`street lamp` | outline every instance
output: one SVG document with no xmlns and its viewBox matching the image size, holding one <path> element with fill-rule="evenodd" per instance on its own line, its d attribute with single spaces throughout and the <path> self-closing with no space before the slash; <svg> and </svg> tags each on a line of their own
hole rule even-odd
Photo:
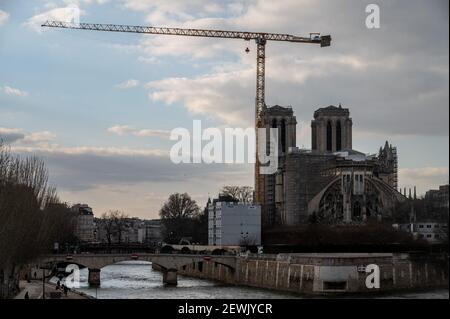
<svg viewBox="0 0 450 319">
<path fill-rule="evenodd" d="M 47 269 L 51 269 L 53 268 L 51 264 L 48 264 L 44 266 L 39 267 L 42 269 L 42 299 L 45 299 L 45 279 L 51 277 L 52 273 L 49 274 L 51 275 L 46 276 L 45 271 Z"/>
</svg>

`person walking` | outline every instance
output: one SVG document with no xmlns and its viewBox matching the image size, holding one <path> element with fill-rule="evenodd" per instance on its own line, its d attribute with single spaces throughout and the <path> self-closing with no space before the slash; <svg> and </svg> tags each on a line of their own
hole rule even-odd
<svg viewBox="0 0 450 319">
<path fill-rule="evenodd" d="M 65 285 L 63 285 L 64 296 L 65 295 L 67 298 L 68 291 L 68 287 Z"/>
<path fill-rule="evenodd" d="M 29 296 L 29 294 L 27 290 L 24 296 L 24 299 L 30 299 Z"/>
</svg>

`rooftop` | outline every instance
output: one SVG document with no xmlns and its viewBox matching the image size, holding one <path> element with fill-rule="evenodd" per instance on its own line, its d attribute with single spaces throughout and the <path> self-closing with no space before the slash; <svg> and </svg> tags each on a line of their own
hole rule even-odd
<svg viewBox="0 0 450 319">
<path fill-rule="evenodd" d="M 350 113 L 348 108 L 342 108 L 341 104 L 340 103 L 338 107 L 333 105 L 317 109 L 314 113 L 314 118 L 316 118 L 321 115 L 347 115 L 347 117 Z"/>
</svg>

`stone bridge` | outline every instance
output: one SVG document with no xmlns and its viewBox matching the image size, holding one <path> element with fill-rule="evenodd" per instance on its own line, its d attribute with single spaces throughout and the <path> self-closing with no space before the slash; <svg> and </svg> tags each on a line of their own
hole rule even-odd
<svg viewBox="0 0 450 319">
<path fill-rule="evenodd" d="M 177 285 L 177 271 L 183 267 L 189 265 L 196 263 L 202 263 L 205 261 L 211 261 L 226 266 L 235 272 L 236 266 L 236 256 L 217 256 L 186 254 L 75 254 L 73 255 L 47 255 L 40 258 L 39 263 L 56 266 L 63 264 L 67 265 L 71 264 L 75 264 L 82 268 L 86 267 L 89 271 L 89 275 L 88 280 L 90 285 L 100 285 L 100 272 L 103 267 L 113 264 L 125 261 L 144 261 L 151 262 L 154 269 L 161 271 L 163 275 L 163 283 L 173 285 Z"/>
</svg>

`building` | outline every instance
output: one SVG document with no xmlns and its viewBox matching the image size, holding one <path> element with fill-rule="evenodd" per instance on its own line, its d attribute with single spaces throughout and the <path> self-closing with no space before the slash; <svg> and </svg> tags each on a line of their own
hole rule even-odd
<svg viewBox="0 0 450 319">
<path fill-rule="evenodd" d="M 380 220 L 391 216 L 398 202 L 408 200 L 397 189 L 398 184 L 397 167 L 397 150 L 386 141 L 377 154 L 367 155 L 352 148 L 352 133 L 353 121 L 347 108 L 332 106 L 321 108 L 315 111 L 311 125 L 312 150 L 300 149 L 296 147 L 296 120 L 291 107 L 264 107 L 259 127 L 278 128 L 279 137 L 278 146 L 278 169 L 275 174 L 267 175 L 256 172 L 256 201 L 261 204 L 263 227 L 271 227 L 275 225 L 296 225 L 304 223 L 313 218 L 325 223 L 363 223 L 370 219 Z"/>
<path fill-rule="evenodd" d="M 143 223 L 139 218 L 135 217 L 131 218 L 127 218 L 124 220 L 124 224 L 122 238 L 121 238 L 123 243 L 138 243 L 139 241 L 139 229 L 143 227 Z"/>
<path fill-rule="evenodd" d="M 296 146 L 296 128 L 297 122 L 291 107 L 284 107 L 277 105 L 269 108 L 265 107 L 262 111 L 261 116 L 260 128 L 266 128 L 267 132 L 271 128 L 277 128 L 279 137 L 278 142 L 278 162 L 280 169 L 284 167 L 286 155 L 289 149 Z M 279 189 L 283 183 L 280 179 L 280 174 L 260 174 L 257 170 L 255 173 L 256 178 L 255 185 L 255 198 L 257 203 L 261 204 L 262 225 L 280 224 L 280 215 L 276 212 L 283 210 L 282 203 L 279 199 L 280 189 L 276 190 L 277 186 Z"/>
<path fill-rule="evenodd" d="M 138 242 L 143 243 L 149 244 L 156 245 L 162 242 L 162 226 L 161 222 L 158 218 L 157 220 L 145 220 L 139 229 Z"/>
<path fill-rule="evenodd" d="M 261 210 L 259 205 L 247 203 L 240 203 L 232 200 L 232 199 L 220 196 L 208 205 L 208 245 L 213 246 L 226 246 L 261 245 Z"/>
<path fill-rule="evenodd" d="M 426 192 L 425 198 L 428 202 L 432 204 L 432 208 L 437 209 L 449 209 L 449 184 L 440 186 L 438 190 L 430 190 Z"/>
<path fill-rule="evenodd" d="M 448 241 L 448 225 L 445 223 L 440 223 L 432 221 L 427 222 L 418 222 L 394 225 L 394 227 L 400 230 L 412 233 L 415 238 L 420 238 L 424 239 L 433 244 L 440 243 Z"/>
<path fill-rule="evenodd" d="M 110 221 L 102 219 L 96 219 L 96 227 L 97 241 L 101 243 L 108 243 L 108 234 L 112 243 L 119 243 L 119 236 L 121 243 L 138 243 L 156 245 L 162 241 L 162 226 L 160 220 L 147 220 L 133 217 L 131 218 L 125 218 L 119 221 L 119 225 L 113 221 Z"/>
<path fill-rule="evenodd" d="M 94 229 L 95 231 L 94 215 L 92 209 L 86 204 L 77 204 L 72 206 L 71 210 L 76 213 L 75 222 L 75 232 L 74 230 L 75 235 L 80 241 L 85 242 L 91 242 L 95 241 L 95 234 Z"/>
</svg>

